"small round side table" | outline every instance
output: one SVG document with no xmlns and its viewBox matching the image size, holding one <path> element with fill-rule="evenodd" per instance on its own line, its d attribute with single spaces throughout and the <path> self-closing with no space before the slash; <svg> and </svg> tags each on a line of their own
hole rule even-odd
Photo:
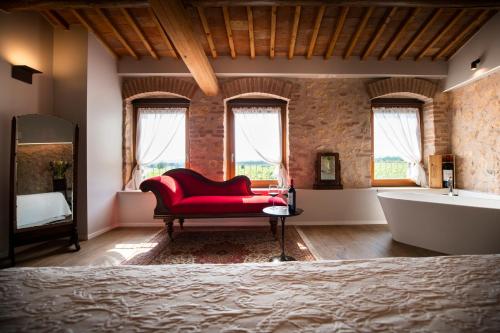
<svg viewBox="0 0 500 333">
<path fill-rule="evenodd" d="M 281 255 L 272 257 L 269 261 L 273 262 L 296 261 L 297 260 L 293 257 L 285 255 L 285 222 L 287 217 L 297 216 L 303 213 L 303 210 L 299 208 L 296 209 L 294 213 L 292 213 L 288 210 L 288 206 L 271 206 L 263 209 L 264 213 L 271 216 L 276 216 L 280 218 L 281 222 L 281 251 L 282 249 Z"/>
</svg>

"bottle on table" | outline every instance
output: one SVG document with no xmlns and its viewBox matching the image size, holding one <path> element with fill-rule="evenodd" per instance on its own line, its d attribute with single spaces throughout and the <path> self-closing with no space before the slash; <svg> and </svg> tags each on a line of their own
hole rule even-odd
<svg viewBox="0 0 500 333">
<path fill-rule="evenodd" d="M 287 197 L 288 203 L 288 208 L 290 213 L 293 214 L 295 213 L 296 209 L 296 191 L 294 187 L 294 183 L 293 179 L 291 179 L 290 188 L 289 186 L 288 193 L 288 199 Z"/>
</svg>

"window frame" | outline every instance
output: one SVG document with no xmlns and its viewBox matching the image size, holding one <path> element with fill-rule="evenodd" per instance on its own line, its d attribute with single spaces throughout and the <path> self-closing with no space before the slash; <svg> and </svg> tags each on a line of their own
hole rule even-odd
<svg viewBox="0 0 500 333">
<path fill-rule="evenodd" d="M 282 163 L 286 166 L 287 154 L 287 143 L 286 139 L 287 135 L 287 101 L 279 99 L 243 98 L 240 98 L 227 101 L 227 109 L 226 120 L 227 126 L 226 139 L 226 171 L 227 179 L 230 179 L 236 176 L 235 163 L 235 129 L 233 109 L 235 107 L 280 107 L 282 140 L 281 144 L 282 156 Z M 278 184 L 278 180 L 251 180 L 251 186 L 254 188 L 264 188 L 270 185 Z"/>
<path fill-rule="evenodd" d="M 417 99 L 407 98 L 376 98 L 371 101 L 371 107 L 370 111 L 371 117 L 371 150 L 370 169 L 371 187 L 395 187 L 418 186 L 412 179 L 375 179 L 374 150 L 374 114 L 373 107 L 409 107 L 418 109 L 420 122 L 420 136 L 422 153 L 423 155 L 423 142 L 424 144 L 423 135 L 423 106 L 424 102 Z"/>
<path fill-rule="evenodd" d="M 132 142 L 133 146 L 132 148 L 133 154 L 134 165 L 137 165 L 136 155 L 137 145 L 137 128 L 139 112 L 138 113 L 139 108 L 186 108 L 185 123 L 185 168 L 190 168 L 189 151 L 189 110 L 190 102 L 188 99 L 180 98 L 144 98 L 132 101 L 133 111 L 133 138 Z"/>
</svg>

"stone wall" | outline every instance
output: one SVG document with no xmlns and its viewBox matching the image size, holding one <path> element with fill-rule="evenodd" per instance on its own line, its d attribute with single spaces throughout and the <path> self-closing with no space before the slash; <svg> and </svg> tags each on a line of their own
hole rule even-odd
<svg viewBox="0 0 500 333">
<path fill-rule="evenodd" d="M 388 79 L 378 85 L 375 80 L 365 79 L 242 78 L 219 78 L 222 94 L 213 97 L 205 96 L 199 89 L 193 90 L 194 81 L 189 78 L 168 79 L 168 83 L 156 78 L 125 78 L 123 92 L 125 103 L 125 121 L 131 110 L 130 103 L 134 98 L 151 97 L 159 92 L 185 96 L 191 100 L 188 123 L 189 129 L 189 167 L 215 180 L 223 180 L 226 173 L 225 152 L 225 100 L 251 93 L 260 93 L 289 100 L 288 109 L 288 149 L 287 156 L 290 175 L 299 188 L 312 188 L 315 176 L 315 162 L 317 151 L 331 151 L 340 153 L 342 182 L 345 188 L 357 188 L 370 187 L 371 126 L 370 121 L 370 98 L 379 91 L 390 93 L 397 91 L 414 93 L 423 92 L 419 96 L 430 100 L 429 96 L 436 91 L 436 82 L 419 79 Z M 449 148 L 449 135 L 446 125 L 447 100 L 445 94 L 437 94 L 436 104 L 430 103 L 425 110 L 424 122 L 428 129 L 424 128 L 425 147 L 430 153 L 443 152 Z M 124 136 L 124 164 L 129 171 L 124 172 L 124 181 L 129 177 L 134 156 L 126 152 L 131 140 Z M 131 127 L 126 120 L 123 130 L 130 132 Z M 442 144 L 437 144 L 439 140 L 444 140 Z"/>
<path fill-rule="evenodd" d="M 449 93 L 451 114 L 452 150 L 457 160 L 457 184 L 459 188 L 500 194 L 500 72 L 496 73 L 463 87 L 454 90 Z"/>
</svg>

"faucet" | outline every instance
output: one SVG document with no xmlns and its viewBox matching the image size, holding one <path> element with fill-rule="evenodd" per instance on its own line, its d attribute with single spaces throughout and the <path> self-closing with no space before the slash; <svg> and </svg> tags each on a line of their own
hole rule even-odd
<svg viewBox="0 0 500 333">
<path fill-rule="evenodd" d="M 448 189 L 449 189 L 448 194 L 450 196 L 456 196 L 458 195 L 454 193 L 453 184 L 453 178 L 450 176 L 447 181 Z"/>
</svg>

